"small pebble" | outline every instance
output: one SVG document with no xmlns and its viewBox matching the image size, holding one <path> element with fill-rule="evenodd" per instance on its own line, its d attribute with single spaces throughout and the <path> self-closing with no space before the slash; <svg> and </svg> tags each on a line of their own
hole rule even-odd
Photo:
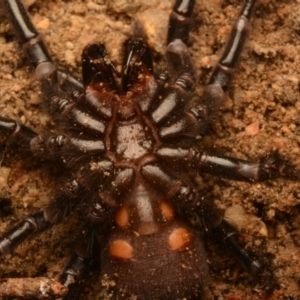
<svg viewBox="0 0 300 300">
<path fill-rule="evenodd" d="M 246 126 L 245 130 L 246 134 L 252 136 L 256 135 L 260 132 L 259 123 L 253 123 L 251 124 L 247 126 Z"/>
<path fill-rule="evenodd" d="M 45 18 L 36 25 L 37 29 L 47 30 L 50 26 L 50 22 L 48 18 Z"/>
</svg>

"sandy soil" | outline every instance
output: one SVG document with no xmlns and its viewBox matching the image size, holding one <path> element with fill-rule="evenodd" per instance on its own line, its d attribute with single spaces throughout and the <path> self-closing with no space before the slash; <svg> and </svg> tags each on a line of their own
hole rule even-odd
<svg viewBox="0 0 300 300">
<path fill-rule="evenodd" d="M 300 0 L 261 0 L 257 6 L 250 33 L 234 82 L 219 119 L 210 135 L 204 138 L 203 142 L 228 154 L 241 158 L 256 159 L 267 155 L 277 148 L 281 156 L 300 167 L 300 103 L 299 99 L 300 37 L 295 33 L 300 23 Z M 225 215 L 241 230 L 243 242 L 260 257 L 269 258 L 272 262 L 271 266 L 278 284 L 272 295 L 266 298 L 262 285 L 251 283 L 251 277 L 241 269 L 234 259 L 211 243 L 207 237 L 205 241 L 211 272 L 211 283 L 207 288 L 206 299 L 223 300 L 264 299 L 300 299 L 300 241 L 300 184 L 281 179 L 264 183 L 247 184 L 218 179 L 206 175 L 196 179 L 203 190 L 210 190 L 220 208 L 226 210 Z M 72 72 L 79 73 L 81 51 L 86 44 L 98 40 L 106 43 L 111 59 L 119 64 L 121 44 L 130 33 L 132 20 L 139 18 L 144 22 L 155 54 L 156 61 L 161 61 L 164 50 L 168 15 L 173 2 L 168 0 L 156 1 L 110 1 L 99 0 L 45 1 L 37 0 L 29 9 L 31 17 L 50 49 L 56 63 Z M 41 110 L 38 86 L 26 61 L 5 20 L 5 16 L 0 15 L 0 105 L 1 115 L 19 120 L 39 132 L 54 126 Z M 72 241 L 77 228 L 76 221 L 71 219 L 19 247 L 13 255 L 0 259 L 0 277 L 16 277 L 57 276 L 72 254 Z M 241 0 L 203 0 L 197 2 L 190 42 L 190 49 L 199 77 L 199 88 L 196 92 L 201 93 L 210 73 L 220 54 L 231 26 L 240 9 Z M 54 183 L 40 170 L 27 171 L 2 167 L 0 171 L 0 215 L 1 219 L 0 232 L 32 212 L 46 205 Z M 94 275 L 83 283 L 80 299 L 104 299 L 99 289 L 98 277 Z"/>
</svg>

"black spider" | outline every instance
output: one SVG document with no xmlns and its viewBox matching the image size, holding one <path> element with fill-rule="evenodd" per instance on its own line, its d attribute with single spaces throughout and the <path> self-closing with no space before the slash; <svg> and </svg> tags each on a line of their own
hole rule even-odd
<svg viewBox="0 0 300 300">
<path fill-rule="evenodd" d="M 37 78 L 40 82 L 45 105 L 58 127 L 57 134 L 39 135 L 27 127 L 13 120 L 1 117 L 0 129 L 2 136 L 6 137 L 6 153 L 12 152 L 26 162 L 31 160 L 46 164 L 56 163 L 68 181 L 60 187 L 44 210 L 28 217 L 21 223 L 4 234 L 0 242 L 0 253 L 10 253 L 15 247 L 34 233 L 42 231 L 63 220 L 76 205 L 84 216 L 82 235 L 76 245 L 75 254 L 59 279 L 68 287 L 77 280 L 95 256 L 101 257 L 102 276 L 117 283 L 116 288 L 112 290 L 113 299 L 126 298 L 130 295 L 137 295 L 139 299 L 159 299 L 192 298 L 201 296 L 207 280 L 207 263 L 197 229 L 203 229 L 208 231 L 227 246 L 250 272 L 257 275 L 263 271 L 262 265 L 237 244 L 237 233 L 220 215 L 209 202 L 202 199 L 180 176 L 182 171 L 206 172 L 224 178 L 250 182 L 267 180 L 280 176 L 298 181 L 299 176 L 295 169 L 275 155 L 255 163 L 221 155 L 217 156 L 197 145 L 197 136 L 202 136 L 221 105 L 245 39 L 248 21 L 256 1 L 247 1 L 233 29 L 223 55 L 213 73 L 203 96 L 195 106 L 187 107 L 195 87 L 195 73 L 186 46 L 194 1 L 177 1 L 171 15 L 167 44 L 168 71 L 154 76 L 150 51 L 140 22 L 135 24 L 133 37 L 125 43 L 125 56 L 121 84 L 117 82 L 118 73 L 107 58 L 104 44 L 89 45 L 83 50 L 82 61 L 83 85 L 73 77 L 56 69 L 45 47 L 19 1 L 4 1 L 5 10 L 33 67 Z"/>
</svg>

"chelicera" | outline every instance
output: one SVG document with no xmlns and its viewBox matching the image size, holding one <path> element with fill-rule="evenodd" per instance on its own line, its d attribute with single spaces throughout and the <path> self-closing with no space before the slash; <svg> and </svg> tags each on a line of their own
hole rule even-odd
<svg viewBox="0 0 300 300">
<path fill-rule="evenodd" d="M 216 155 L 198 145 L 197 138 L 205 133 L 208 123 L 213 119 L 221 106 L 246 37 L 249 19 L 254 11 L 255 0 L 246 2 L 229 36 L 228 43 L 218 64 L 214 70 L 204 94 L 195 105 L 188 106 L 196 85 L 196 75 L 186 46 L 194 1 L 176 1 L 170 19 L 167 43 L 168 70 L 155 75 L 150 51 L 141 23 L 135 22 L 133 37 L 125 43 L 125 57 L 120 82 L 116 79 L 119 75 L 108 58 L 104 44 L 89 44 L 82 52 L 82 82 L 56 68 L 46 48 L 19 1 L 4 1 L 6 13 L 14 28 L 41 85 L 42 97 L 49 113 L 58 127 L 57 134 L 41 135 L 14 120 L 1 117 L 0 129 L 2 136 L 6 136 L 6 148 L 24 161 L 33 159 L 37 162 L 58 164 L 68 180 L 56 191 L 45 209 L 26 218 L 13 228 L 3 234 L 0 243 L 0 252 L 4 254 L 12 252 L 14 248 L 33 234 L 41 232 L 62 221 L 76 206 L 83 211 L 84 223 L 81 236 L 75 247 L 75 253 L 59 280 L 67 287 L 71 288 L 95 256 L 101 261 L 102 275 L 116 282 L 116 287 L 112 291 L 112 299 L 121 299 L 136 295 L 138 299 L 192 299 L 201 297 L 208 277 L 206 258 L 198 230 L 204 228 L 224 243 L 250 272 L 257 274 L 262 272 L 262 265 L 237 243 L 237 233 L 207 201 L 203 201 L 198 192 L 181 176 L 181 172 L 207 173 L 228 179 L 250 182 L 268 180 L 280 176 L 298 181 L 299 176 L 293 167 L 275 155 L 257 162 L 243 160 L 222 155 Z"/>
</svg>

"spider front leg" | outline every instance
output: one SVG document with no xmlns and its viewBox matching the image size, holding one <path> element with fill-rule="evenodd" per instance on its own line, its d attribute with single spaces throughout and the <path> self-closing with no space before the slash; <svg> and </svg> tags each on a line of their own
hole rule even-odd
<svg viewBox="0 0 300 300">
<path fill-rule="evenodd" d="M 168 45 L 172 42 L 177 39 L 181 40 L 184 44 L 186 44 L 188 40 L 190 28 L 190 23 L 191 17 L 195 3 L 195 0 L 181 1 L 183 0 L 177 0 L 173 8 L 173 10 L 170 16 L 169 21 L 169 27 L 167 39 L 167 43 Z"/>
<path fill-rule="evenodd" d="M 55 82 L 61 81 L 61 86 L 70 88 L 81 91 L 83 90 L 83 85 L 79 81 L 63 72 L 57 70 L 53 63 L 48 50 L 46 46 L 40 37 L 38 32 L 30 20 L 20 0 L 2 0 L 5 12 L 9 21 L 14 29 L 23 49 L 30 61 L 30 63 L 35 70 L 35 75 L 38 80 L 50 79 L 50 77 L 56 77 Z"/>
<path fill-rule="evenodd" d="M 239 59 L 246 40 L 249 28 L 249 21 L 253 13 L 256 2 L 256 0 L 246 0 L 238 18 L 232 28 L 225 48 L 222 55 L 217 64 L 210 78 L 209 83 L 204 92 L 203 96 L 199 105 L 191 109 L 191 113 L 197 118 L 202 125 L 200 127 L 207 128 L 206 124 L 210 122 L 214 117 L 222 104 L 223 100 L 234 74 L 234 70 Z"/>
<path fill-rule="evenodd" d="M 46 46 L 45 45 L 34 26 L 30 20 L 20 0 L 2 0 L 3 8 L 19 40 L 24 51 L 29 59 L 31 65 L 35 70 L 36 77 L 41 83 L 42 90 L 44 95 L 58 93 L 59 88 L 61 91 L 56 98 L 62 99 L 62 94 L 69 99 L 77 99 L 78 95 L 83 92 L 83 86 L 78 80 L 67 74 L 58 70 L 53 63 Z M 0 134 L 5 138 L 4 142 L 6 147 L 14 154 L 18 154 L 22 158 L 35 158 L 44 159 L 44 151 L 46 147 L 43 138 L 31 129 L 14 120 L 2 117 L 0 117 Z M 46 103 L 50 112 L 53 113 L 53 108 L 54 104 L 49 104 L 47 99 Z"/>
<path fill-rule="evenodd" d="M 242 51 L 247 35 L 249 27 L 249 21 L 253 13 L 256 0 L 246 0 L 241 12 L 234 25 L 231 31 L 228 39 L 227 44 L 219 61 L 212 74 L 210 79 L 209 84 L 212 85 L 220 86 L 225 92 L 233 76 L 234 69 Z"/>
</svg>

